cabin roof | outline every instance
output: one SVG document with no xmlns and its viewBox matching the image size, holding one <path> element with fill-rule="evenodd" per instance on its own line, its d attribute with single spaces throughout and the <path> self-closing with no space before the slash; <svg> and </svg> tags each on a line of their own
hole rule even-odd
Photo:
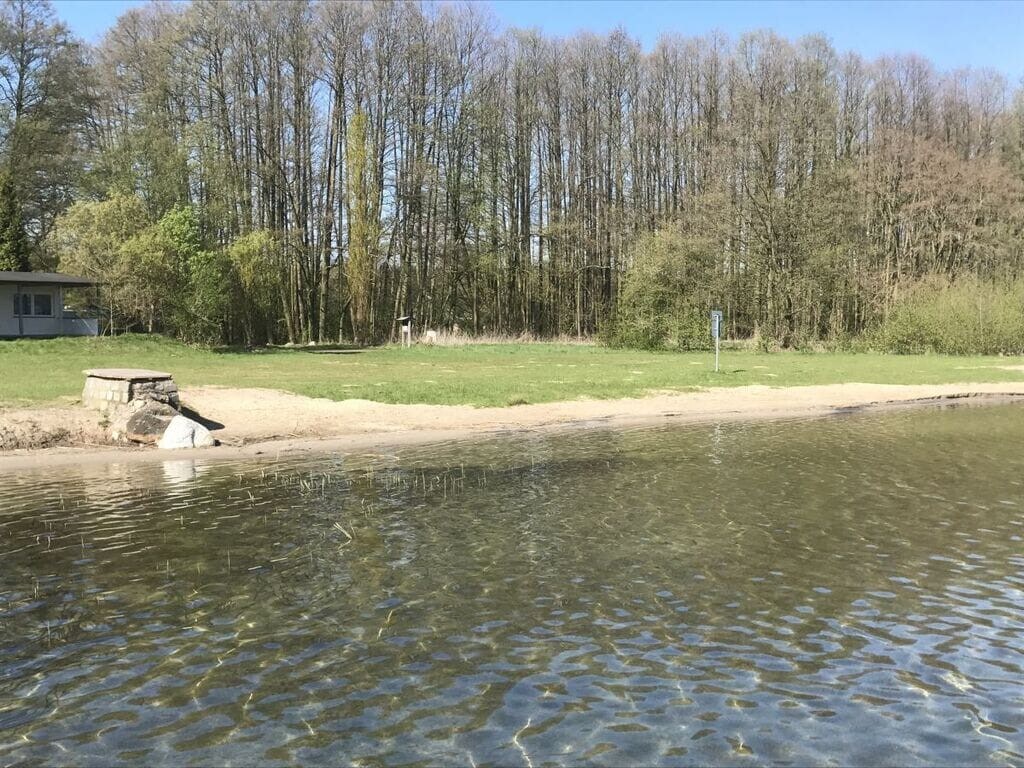
<svg viewBox="0 0 1024 768">
<path fill-rule="evenodd" d="M 33 285 L 62 285 L 68 287 L 84 287 L 98 285 L 97 281 L 87 278 L 56 273 L 38 272 L 14 272 L 0 271 L 0 284 Z"/>
</svg>

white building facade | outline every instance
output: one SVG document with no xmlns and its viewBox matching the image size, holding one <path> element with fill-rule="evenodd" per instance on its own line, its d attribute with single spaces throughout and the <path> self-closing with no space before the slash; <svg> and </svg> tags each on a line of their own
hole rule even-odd
<svg viewBox="0 0 1024 768">
<path fill-rule="evenodd" d="M 69 289 L 90 287 L 96 284 L 89 279 L 54 273 L 12 272 L 0 272 L 0 338 L 79 336 L 96 336 L 98 332 L 98 319 L 86 317 L 65 308 L 65 291 Z"/>
</svg>

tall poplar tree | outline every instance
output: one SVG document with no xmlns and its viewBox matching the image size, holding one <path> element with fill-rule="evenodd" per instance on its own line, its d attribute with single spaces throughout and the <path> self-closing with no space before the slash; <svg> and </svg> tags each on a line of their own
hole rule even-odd
<svg viewBox="0 0 1024 768">
<path fill-rule="evenodd" d="M 346 265 L 347 283 L 350 295 L 353 337 L 355 344 L 364 343 L 369 339 L 370 305 L 373 283 L 375 255 L 378 242 L 378 228 L 374 207 L 367 148 L 367 117 L 362 111 L 356 111 L 349 123 L 346 141 L 348 174 L 348 186 L 347 191 L 349 214 L 348 260 Z"/>
<path fill-rule="evenodd" d="M 9 173 L 4 173 L 0 179 L 0 271 L 30 271 L 30 247 L 25 233 L 21 206 Z"/>
</svg>

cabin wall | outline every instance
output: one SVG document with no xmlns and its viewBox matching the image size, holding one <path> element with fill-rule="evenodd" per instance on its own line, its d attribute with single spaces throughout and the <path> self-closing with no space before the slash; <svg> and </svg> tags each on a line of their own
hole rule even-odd
<svg viewBox="0 0 1024 768">
<path fill-rule="evenodd" d="M 94 336 L 96 332 L 94 321 L 65 322 L 63 315 L 62 294 L 58 286 L 26 286 L 24 292 L 28 294 L 45 294 L 49 296 L 53 316 L 45 317 L 26 316 L 22 318 L 23 324 L 19 326 L 17 315 L 14 308 L 14 296 L 18 287 L 10 285 L 0 285 L 0 338 L 14 338 L 21 336 Z"/>
<path fill-rule="evenodd" d="M 15 291 L 15 287 L 10 285 L 0 285 L 0 337 L 7 336 L 13 336 L 18 334 L 18 328 L 17 319 L 14 314 L 13 298 Z"/>
</svg>

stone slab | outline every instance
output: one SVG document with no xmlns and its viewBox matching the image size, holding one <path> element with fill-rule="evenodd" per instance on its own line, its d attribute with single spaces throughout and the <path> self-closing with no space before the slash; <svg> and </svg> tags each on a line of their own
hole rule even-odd
<svg viewBox="0 0 1024 768">
<path fill-rule="evenodd" d="M 133 382 L 136 381 L 158 381 L 171 379 L 172 375 L 168 373 L 144 369 L 129 369 L 89 369 L 82 372 L 88 377 L 97 378 L 108 380 L 116 380 Z"/>
</svg>

